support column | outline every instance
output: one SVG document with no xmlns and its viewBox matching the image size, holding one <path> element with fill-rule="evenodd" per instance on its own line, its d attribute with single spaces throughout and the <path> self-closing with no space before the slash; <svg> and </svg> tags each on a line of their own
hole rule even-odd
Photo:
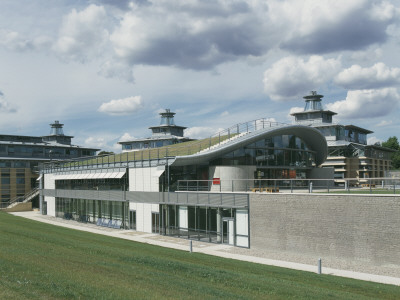
<svg viewBox="0 0 400 300">
<path fill-rule="evenodd" d="M 218 208 L 217 211 L 217 242 L 222 242 L 222 235 L 221 237 L 222 229 L 222 217 L 221 208 Z"/>
</svg>

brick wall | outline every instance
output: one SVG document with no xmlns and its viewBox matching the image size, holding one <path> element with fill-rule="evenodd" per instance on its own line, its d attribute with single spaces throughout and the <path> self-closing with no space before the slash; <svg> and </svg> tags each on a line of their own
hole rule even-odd
<svg viewBox="0 0 400 300">
<path fill-rule="evenodd" d="M 400 197 L 390 196 L 349 195 L 285 194 L 250 194 L 250 248 L 255 249 L 299 253 L 321 257 L 333 257 L 356 260 L 376 264 L 389 264 L 400 265 Z"/>
</svg>

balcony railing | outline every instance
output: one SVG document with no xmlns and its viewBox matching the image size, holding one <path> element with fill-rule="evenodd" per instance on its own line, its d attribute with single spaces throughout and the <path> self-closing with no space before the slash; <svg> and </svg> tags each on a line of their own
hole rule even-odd
<svg viewBox="0 0 400 300">
<path fill-rule="evenodd" d="M 83 157 L 69 160 L 59 160 L 52 156 L 52 161 L 44 163 L 40 168 L 45 172 L 54 172 L 66 170 L 85 169 L 95 168 L 96 166 L 111 167 L 119 167 L 126 166 L 130 163 L 135 163 L 144 164 L 153 161 L 157 161 L 179 156 L 184 156 L 209 151 L 240 138 L 248 133 L 264 129 L 290 125 L 282 123 L 273 122 L 263 118 L 244 123 L 240 123 L 219 132 L 207 138 L 199 140 L 192 141 L 156 148 L 140 149 L 119 154 L 104 156 Z"/>
<path fill-rule="evenodd" d="M 366 194 L 389 194 L 400 195 L 400 178 L 340 178 L 338 179 L 242 179 L 220 180 L 178 180 L 176 186 L 176 191 L 222 192 L 243 192 L 272 193 L 343 193 Z"/>
</svg>

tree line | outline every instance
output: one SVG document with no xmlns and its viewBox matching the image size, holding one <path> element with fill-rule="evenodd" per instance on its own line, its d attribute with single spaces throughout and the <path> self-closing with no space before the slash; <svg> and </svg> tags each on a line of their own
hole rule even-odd
<svg viewBox="0 0 400 300">
<path fill-rule="evenodd" d="M 397 151 L 395 152 L 393 152 L 391 156 L 392 162 L 392 169 L 400 169 L 400 145 L 397 137 L 395 136 L 391 137 L 389 137 L 387 141 L 380 143 L 381 146 L 395 150 Z"/>
</svg>

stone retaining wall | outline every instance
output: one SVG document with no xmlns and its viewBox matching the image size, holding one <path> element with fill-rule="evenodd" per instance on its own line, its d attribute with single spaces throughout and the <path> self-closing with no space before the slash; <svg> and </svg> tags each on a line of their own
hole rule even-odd
<svg viewBox="0 0 400 300">
<path fill-rule="evenodd" d="M 400 266 L 400 197 L 396 196 L 358 195 L 339 195 L 331 194 L 327 195 L 307 194 L 250 194 L 250 248 L 255 249 L 296 253 L 319 257 L 332 257 L 369 263 L 377 265 L 390 264 Z"/>
</svg>

